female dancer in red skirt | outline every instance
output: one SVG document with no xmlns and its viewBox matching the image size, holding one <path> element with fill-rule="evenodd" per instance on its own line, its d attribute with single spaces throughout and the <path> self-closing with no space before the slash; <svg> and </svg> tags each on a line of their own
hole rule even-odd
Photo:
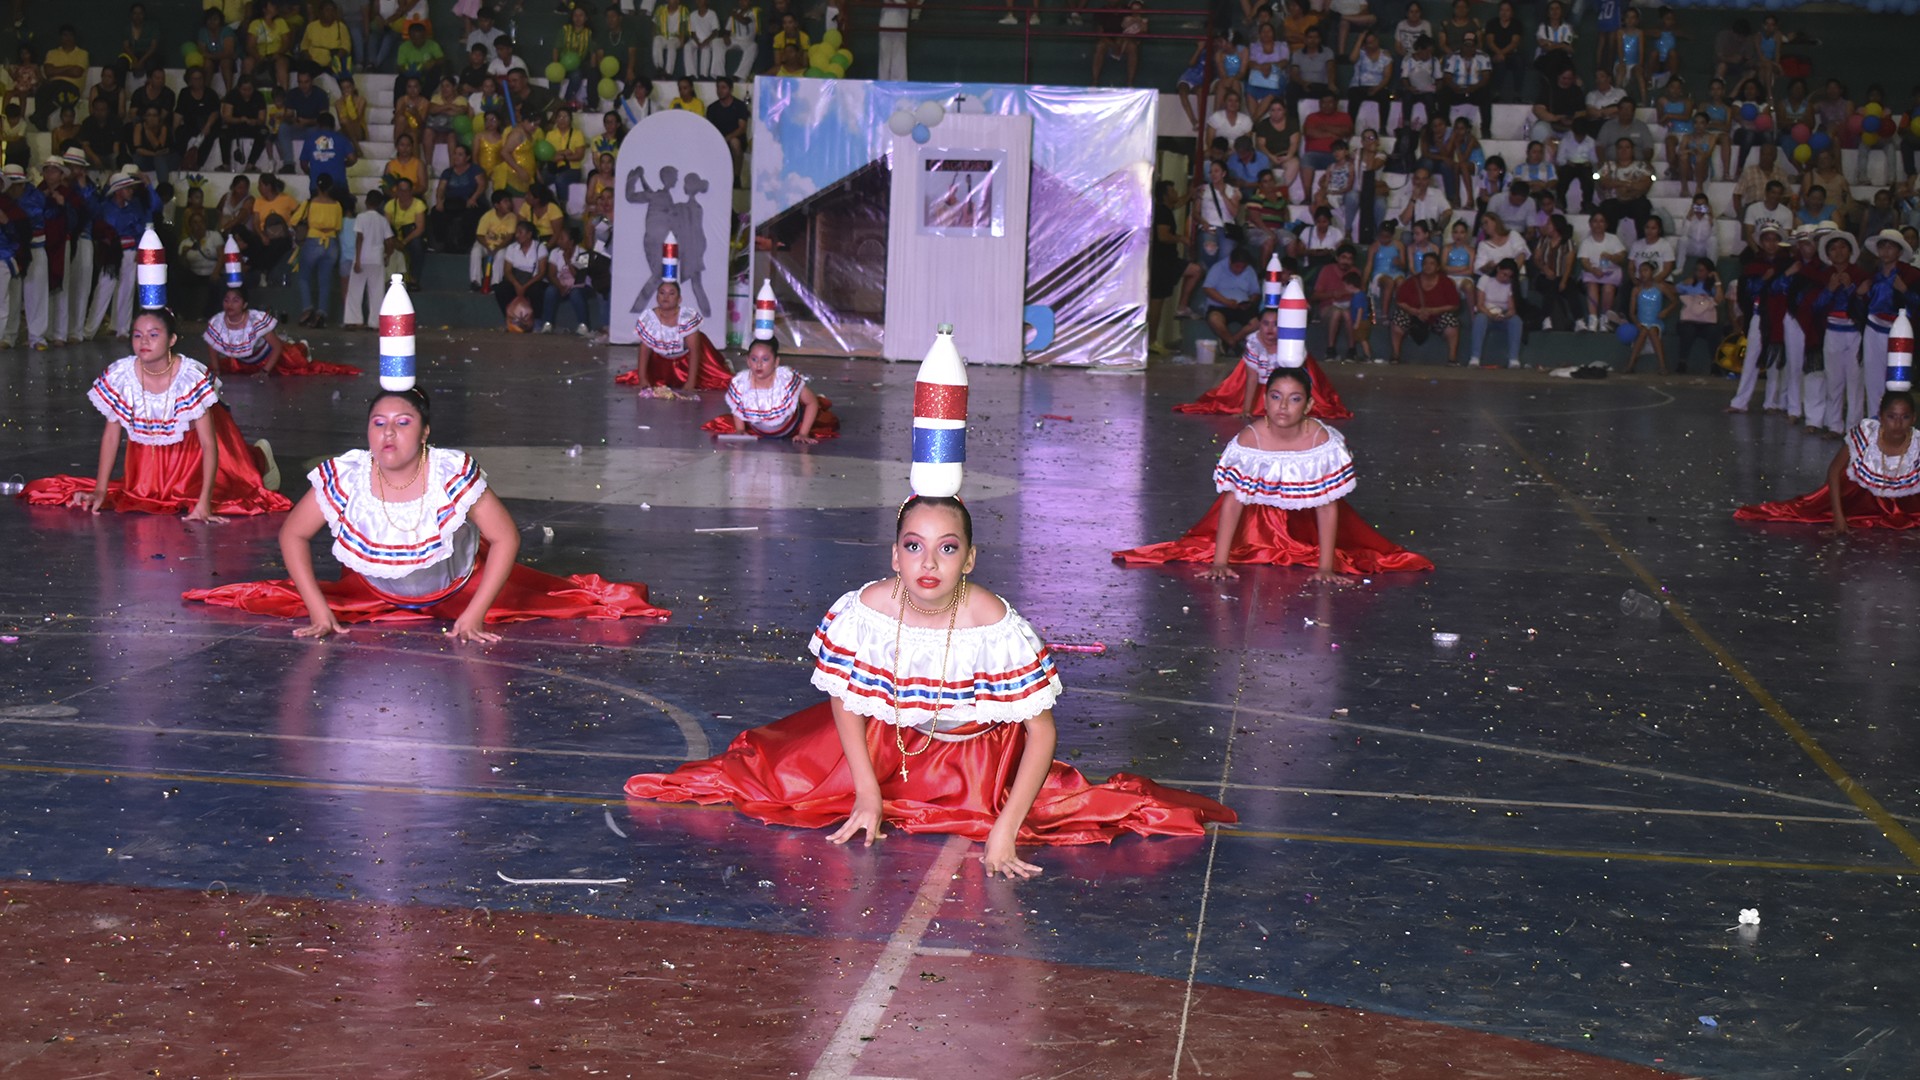
<svg viewBox="0 0 1920 1080">
<path fill-rule="evenodd" d="M 618 385 L 669 386 L 690 391 L 727 389 L 733 373 L 700 328 L 704 320 L 697 309 L 682 305 L 680 285 L 669 281 L 658 288 L 655 307 L 643 311 L 635 324 L 640 339 L 636 369 L 615 376 Z"/>
<path fill-rule="evenodd" d="M 1195 401 L 1173 406 L 1174 411 L 1182 413 L 1236 414 L 1249 417 L 1262 416 L 1265 409 L 1264 390 L 1268 378 L 1278 366 L 1278 312 L 1270 308 L 1262 313 L 1256 332 L 1247 337 L 1243 359 L 1222 382 Z M 1314 413 L 1320 419 L 1334 422 L 1350 419 L 1354 414 L 1343 402 L 1322 367 L 1308 354 L 1304 365 L 1313 386 Z"/>
<path fill-rule="evenodd" d="M 28 483 L 20 496 L 34 505 L 67 505 L 97 513 L 106 508 L 157 514 L 185 514 L 191 521 L 218 522 L 226 515 L 249 515 L 287 511 L 292 504 L 277 492 L 278 471 L 265 440 L 248 446 L 227 408 L 217 400 L 217 384 L 204 365 L 175 353 L 179 331 L 172 311 L 163 308 L 140 311 L 131 324 L 132 355 L 112 363 L 90 388 L 88 398 L 106 419 L 95 478 L 59 475 Z M 123 430 L 129 442 L 122 481 L 111 482 Z"/>
<path fill-rule="evenodd" d="M 211 359 L 225 375 L 274 374 L 290 376 L 321 375 L 355 376 L 363 372 L 356 366 L 310 360 L 305 343 L 286 343 L 276 333 L 278 321 L 268 313 L 251 310 L 244 291 L 230 287 L 223 297 L 222 312 L 209 320 L 203 336 Z"/>
<path fill-rule="evenodd" d="M 778 340 L 766 338 L 753 341 L 747 356 L 747 370 L 734 374 L 726 394 L 730 414 L 714 418 L 701 426 L 702 430 L 715 434 L 750 434 L 763 439 L 790 438 L 796 444 L 806 445 L 839 435 L 839 420 L 831 411 L 831 400 L 816 396 L 797 372 L 779 364 Z"/>
<path fill-rule="evenodd" d="M 1120 773 L 1098 786 L 1052 756 L 1056 738 L 1051 709 L 1062 688 L 1051 657 L 1028 623 L 997 596 L 965 579 L 976 563 L 970 515 L 956 498 L 914 496 L 900 510 L 892 561 L 895 576 L 847 593 L 832 606 L 813 637 L 814 684 L 830 700 L 738 736 L 724 754 L 665 774 L 635 775 L 625 786 L 629 798 L 730 804 L 763 822 L 811 828 L 842 822 L 829 841 L 878 840 L 888 822 L 907 832 L 950 833 L 984 841 L 986 872 L 1027 879 L 1042 869 L 1017 855 L 1015 845 L 1105 843 L 1120 834 L 1190 836 L 1203 834 L 1205 822 L 1236 822 L 1235 813 L 1209 798 L 1159 786 L 1147 778 Z"/>
<path fill-rule="evenodd" d="M 310 624 L 293 631 L 296 637 L 321 638 L 361 621 L 451 619 L 450 634 L 457 640 L 491 643 L 500 639 L 483 625 L 541 618 L 666 617 L 670 612 L 649 605 L 644 584 L 610 582 L 591 574 L 560 578 L 517 564 L 518 529 L 473 459 L 461 451 L 428 446 L 431 407 L 423 391 L 380 392 L 369 405 L 368 450 L 357 450 L 326 461 L 307 475 L 312 488 L 294 508 L 280 534 L 280 546 L 291 580 L 260 581 L 185 592 L 185 599 L 286 618 L 306 616 Z M 314 574 L 311 541 L 324 527 L 333 533 L 332 553 L 344 568 L 339 582 L 322 584 Z"/>
<path fill-rule="evenodd" d="M 1303 368 L 1278 368 L 1265 381 L 1265 416 L 1247 426 L 1227 447 L 1213 473 L 1220 494 L 1205 517 L 1180 539 L 1113 553 L 1115 559 L 1127 563 L 1209 562 L 1205 577 L 1236 578 L 1230 563 L 1314 565 L 1313 580 L 1338 581 L 1338 575 L 1433 570 L 1433 563 L 1386 540 L 1346 504 L 1345 497 L 1355 489 L 1353 460 L 1339 432 L 1309 416 L 1313 403 L 1312 381 Z"/>
<path fill-rule="evenodd" d="M 1854 528 L 1908 529 L 1920 526 L 1920 449 L 1914 441 L 1915 399 L 1909 391 L 1887 391 L 1880 400 L 1878 418 L 1865 418 L 1850 433 L 1829 466 L 1826 486 L 1796 499 L 1741 507 L 1734 513 L 1738 520 L 1830 524 L 1830 534 L 1843 534 Z"/>
</svg>

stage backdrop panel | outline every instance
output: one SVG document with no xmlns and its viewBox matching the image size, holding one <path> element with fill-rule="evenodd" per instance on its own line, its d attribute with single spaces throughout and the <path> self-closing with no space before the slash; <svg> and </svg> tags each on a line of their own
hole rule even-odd
<svg viewBox="0 0 1920 1080">
<path fill-rule="evenodd" d="M 771 278 L 780 304 L 780 332 L 788 348 L 918 360 L 934 326 L 901 327 L 908 340 L 889 343 L 887 329 L 897 316 L 917 322 L 935 310 L 965 312 L 933 319 L 954 323 L 969 360 L 1142 367 L 1146 359 L 1146 303 L 1155 95 L 1150 91 L 760 77 L 756 82 L 752 198 L 755 279 Z M 1009 355 L 998 333 L 1008 276 L 1019 282 L 1025 350 Z M 1027 165 L 1019 165 L 993 127 L 973 128 L 972 121 L 1018 117 L 1031 123 Z M 992 323 L 983 346 L 969 346 L 969 323 Z M 924 259 L 930 251 L 977 251 L 977 263 L 954 257 Z M 909 282 L 896 275 L 896 258 L 914 263 Z M 998 253 L 1016 246 L 1023 239 L 1023 263 Z"/>
<path fill-rule="evenodd" d="M 616 162 L 619 204 L 614 213 L 609 339 L 616 344 L 635 344 L 637 314 L 655 303 L 664 240 L 670 232 L 678 240 L 683 303 L 700 311 L 709 340 L 726 342 L 729 244 L 734 176 L 729 149 L 716 128 L 706 118 L 676 109 L 647 117 L 624 137 Z"/>
</svg>

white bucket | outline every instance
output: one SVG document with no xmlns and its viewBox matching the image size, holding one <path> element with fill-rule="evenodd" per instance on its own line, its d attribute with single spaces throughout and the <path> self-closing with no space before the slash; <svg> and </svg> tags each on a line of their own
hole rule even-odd
<svg viewBox="0 0 1920 1080">
<path fill-rule="evenodd" d="M 1216 363 L 1218 343 L 1217 339 L 1207 338 L 1197 342 L 1195 348 L 1195 363 L 1203 365 L 1210 365 Z"/>
</svg>

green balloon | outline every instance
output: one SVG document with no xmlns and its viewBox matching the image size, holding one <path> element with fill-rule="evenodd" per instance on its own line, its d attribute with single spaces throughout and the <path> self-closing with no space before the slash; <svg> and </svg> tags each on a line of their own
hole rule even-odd
<svg viewBox="0 0 1920 1080">
<path fill-rule="evenodd" d="M 544 139 L 539 139 L 534 142 L 534 154 L 537 161 L 544 162 L 552 162 L 556 156 L 556 150 L 550 142 Z"/>
<path fill-rule="evenodd" d="M 451 121 L 451 128 L 458 136 L 471 136 L 473 129 L 473 121 L 471 115 L 459 114 L 453 117 Z"/>
<path fill-rule="evenodd" d="M 560 62 L 566 73 L 571 73 L 578 69 L 582 59 L 579 53 L 569 50 L 561 53 Z"/>
<path fill-rule="evenodd" d="M 469 129 L 465 133 L 456 132 L 456 137 L 460 145 L 470 150 L 472 149 L 473 137 L 473 133 L 469 125 Z"/>
<path fill-rule="evenodd" d="M 611 100 L 618 97 L 620 89 L 619 85 L 613 78 L 607 77 L 599 80 L 597 87 L 599 97 L 603 100 Z"/>
<path fill-rule="evenodd" d="M 196 42 L 189 41 L 183 43 L 181 47 L 183 58 L 189 59 L 202 54 Z"/>
<path fill-rule="evenodd" d="M 853 54 L 849 51 L 843 48 L 838 50 L 833 54 L 833 58 L 844 66 L 850 66 L 853 61 Z"/>
<path fill-rule="evenodd" d="M 556 83 L 564 81 L 567 70 L 558 62 L 553 62 L 546 67 L 545 72 L 549 82 Z"/>
<path fill-rule="evenodd" d="M 805 73 L 805 77 L 814 78 L 833 78 L 832 74 L 825 70 L 815 67 L 809 67 Z"/>
<path fill-rule="evenodd" d="M 620 63 L 615 57 L 607 56 L 602 59 L 599 66 L 600 73 L 607 78 L 615 78 L 620 73 Z"/>
</svg>

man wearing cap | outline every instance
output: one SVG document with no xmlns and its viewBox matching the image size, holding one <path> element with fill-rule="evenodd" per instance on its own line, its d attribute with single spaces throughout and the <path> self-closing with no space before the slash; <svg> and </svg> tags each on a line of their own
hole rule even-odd
<svg viewBox="0 0 1920 1080">
<path fill-rule="evenodd" d="M 115 175 L 107 186 L 105 197 L 97 202 L 97 212 L 103 227 L 117 237 L 120 254 L 118 265 L 101 267 L 83 339 L 91 339 L 104 323 L 110 304 L 113 312 L 113 330 L 116 338 L 127 338 L 130 330 L 134 304 L 137 248 L 141 238 L 152 221 L 158 198 L 143 174 L 122 174 Z"/>
<path fill-rule="evenodd" d="M 1747 412 L 1762 368 L 1783 368 L 1785 357 L 1785 327 L 1787 308 L 1784 276 L 1793 256 L 1781 248 L 1782 230 L 1770 221 L 1759 226 L 1756 246 L 1745 253 L 1736 296 L 1747 325 L 1747 345 L 1737 391 L 1726 410 L 1730 412 Z M 1765 405 L 1770 411 L 1779 407 L 1783 380 L 1777 373 L 1769 379 Z"/>
<path fill-rule="evenodd" d="M 23 290 L 23 303 L 29 345 L 39 350 L 48 349 L 50 326 L 54 339 L 63 344 L 66 335 L 67 311 L 61 285 L 66 268 L 68 221 L 64 183 L 67 167 L 62 159 L 53 156 L 40 164 L 41 184 L 28 189 L 20 201 L 30 228 L 30 261 Z"/>
<path fill-rule="evenodd" d="M 84 151 L 74 146 L 62 156 L 67 166 L 64 187 L 69 241 L 62 293 L 64 297 L 66 337 L 74 343 L 85 339 L 82 332 L 88 312 L 88 305 L 94 288 L 96 267 L 95 228 L 98 202 L 105 193 L 94 185 L 87 168 L 89 161 Z M 56 345 L 61 334 L 55 333 Z"/>
<path fill-rule="evenodd" d="M 1884 388 L 1889 335 L 1896 317 L 1903 310 L 1912 313 L 1920 296 L 1920 269 L 1904 261 L 1912 256 L 1913 250 L 1900 231 L 1888 229 L 1872 236 L 1867 245 L 1879 259 L 1879 265 L 1874 274 L 1859 283 L 1855 291 L 1865 299 L 1865 330 L 1862 336 L 1862 369 L 1866 415 L 1876 415 Z"/>
<path fill-rule="evenodd" d="M 1824 268 L 1812 304 L 1821 324 L 1823 365 L 1822 379 L 1808 375 L 1806 421 L 1809 431 L 1819 427 L 1834 435 L 1844 434 L 1866 416 L 1864 404 L 1864 379 L 1860 361 L 1861 325 L 1855 314 L 1856 287 L 1866 277 L 1856 263 L 1858 244 L 1850 234 L 1837 230 L 1825 232 L 1818 240 Z M 1821 386 L 1817 401 L 1814 387 Z"/>
<path fill-rule="evenodd" d="M 0 349 L 12 349 L 21 310 L 23 260 L 26 254 L 19 228 L 26 218 L 25 210 L 17 200 L 26 190 L 26 173 L 18 164 L 0 165 Z"/>
</svg>

